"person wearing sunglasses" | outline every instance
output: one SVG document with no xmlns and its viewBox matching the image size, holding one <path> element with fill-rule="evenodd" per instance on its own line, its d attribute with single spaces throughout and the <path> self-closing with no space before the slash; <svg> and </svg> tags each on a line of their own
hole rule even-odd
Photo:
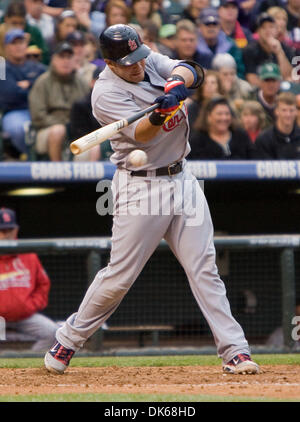
<svg viewBox="0 0 300 422">
<path fill-rule="evenodd" d="M 240 78 L 244 78 L 244 65 L 241 51 L 235 44 L 221 29 L 218 11 L 214 8 L 209 7 L 202 10 L 197 21 L 198 33 L 198 44 L 197 48 L 201 58 L 201 62 L 199 62 L 202 66 L 208 69 L 212 69 L 212 61 L 215 55 L 219 53 L 228 53 L 232 55 L 237 64 L 237 73 Z"/>
</svg>

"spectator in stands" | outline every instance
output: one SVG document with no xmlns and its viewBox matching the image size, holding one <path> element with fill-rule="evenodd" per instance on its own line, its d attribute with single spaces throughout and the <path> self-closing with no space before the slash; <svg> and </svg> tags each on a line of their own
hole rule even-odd
<svg viewBox="0 0 300 422">
<path fill-rule="evenodd" d="M 164 48 L 158 43 L 159 30 L 157 26 L 153 21 L 149 20 L 144 23 L 142 31 L 142 37 L 143 41 L 152 51 L 161 53 L 160 48 Z"/>
<path fill-rule="evenodd" d="M 258 1 L 254 0 L 238 0 L 239 8 L 239 13 L 238 20 L 241 25 L 251 30 L 252 29 L 252 25 L 254 18 L 257 14 L 255 10 L 256 5 L 260 3 L 261 0 Z"/>
<path fill-rule="evenodd" d="M 144 23 L 150 19 L 151 20 L 160 28 L 162 24 L 161 18 L 158 13 L 154 11 L 154 2 L 151 0 L 133 0 L 132 3 L 132 10 L 131 23 L 140 25 L 142 28 Z"/>
<path fill-rule="evenodd" d="M 197 20 L 201 12 L 204 8 L 208 8 L 210 5 L 210 0 L 190 0 L 188 4 L 183 11 L 182 15 L 182 19 L 187 19 L 189 20 L 196 25 L 197 24 Z"/>
<path fill-rule="evenodd" d="M 153 0 L 153 11 L 155 14 L 153 21 L 160 27 L 165 24 L 169 24 L 171 23 L 175 24 L 180 18 L 181 20 L 181 15 L 183 11 L 183 7 L 180 1 L 174 0 L 169 0 L 166 2 L 163 0 Z"/>
<path fill-rule="evenodd" d="M 279 326 L 271 333 L 266 342 L 266 345 L 270 347 L 281 348 L 284 346 L 284 335 L 282 326 Z M 300 341 L 295 340 L 295 341 L 292 347 L 292 350 L 296 351 L 300 351 Z M 300 305 L 299 303 L 296 307 L 295 312 L 295 316 L 296 316 L 300 317 Z M 299 328 L 299 326 L 300 322 L 298 320 L 297 324 Z M 291 326 L 291 330 L 292 330 L 296 327 L 292 326 Z M 300 334 L 300 332 L 298 329 L 298 334 Z"/>
<path fill-rule="evenodd" d="M 26 20 L 29 25 L 38 27 L 43 37 L 46 42 L 50 42 L 54 35 L 54 21 L 53 17 L 43 12 L 44 8 L 44 4 L 43 0 L 25 0 L 24 3 L 26 10 Z"/>
<path fill-rule="evenodd" d="M 96 130 L 100 127 L 98 121 L 93 117 L 91 102 L 91 95 L 93 87 L 102 69 L 98 68 L 93 72 L 93 78 L 90 84 L 90 92 L 77 101 L 75 101 L 71 109 L 70 118 L 70 140 L 72 141 L 81 137 L 92 131 Z M 103 143 L 86 152 L 74 157 L 74 160 L 87 161 L 107 160 L 112 152 L 109 139 Z"/>
<path fill-rule="evenodd" d="M 14 1 L 15 2 L 10 3 L 6 11 L 4 18 L 4 22 L 0 26 L 0 56 L 4 56 L 4 40 L 6 32 L 11 29 L 20 29 L 24 30 L 24 32 L 29 34 L 28 39 L 29 45 L 36 45 L 42 50 L 43 54 L 43 63 L 48 65 L 49 59 L 48 48 L 40 30 L 35 26 L 31 26 L 26 20 L 26 11 L 25 7 L 23 3 Z"/>
<path fill-rule="evenodd" d="M 237 112 L 244 100 L 248 98 L 250 94 L 253 90 L 253 87 L 246 81 L 242 79 L 237 77 L 237 70 L 236 63 L 234 59 L 231 55 L 227 53 L 217 54 L 214 58 L 212 62 L 212 68 L 218 72 L 221 82 L 222 87 L 224 94 L 229 101 L 232 106 Z"/>
<path fill-rule="evenodd" d="M 286 10 L 288 15 L 288 22 L 287 27 L 289 31 L 291 31 L 295 28 L 299 29 L 300 11 L 300 4 L 299 0 L 287 0 L 286 6 Z"/>
<path fill-rule="evenodd" d="M 98 11 L 91 11 L 91 5 L 92 5 L 90 0 L 70 0 L 69 4 L 71 9 L 75 13 L 78 23 L 78 29 L 87 32 L 92 32 L 97 38 L 105 27 L 105 14 Z"/>
<path fill-rule="evenodd" d="M 275 124 L 261 133 L 257 138 L 255 144 L 257 148 L 259 158 L 262 159 L 272 160 L 281 159 L 300 159 L 300 128 L 297 124 L 297 114 L 296 99 L 295 95 L 289 92 L 284 92 L 279 94 L 276 100 L 276 105 L 275 112 L 276 120 Z"/>
<path fill-rule="evenodd" d="M 33 125 L 37 130 L 36 143 L 35 147 L 38 154 L 48 154 L 51 161 L 61 161 L 63 144 L 68 138 L 67 128 L 70 118 L 70 111 L 74 102 L 85 95 L 90 90 L 84 81 L 75 72 L 74 52 L 72 46 L 65 42 L 59 44 L 52 57 L 50 69 L 36 81 L 30 93 L 29 100 Z"/>
<path fill-rule="evenodd" d="M 297 124 L 300 128 L 300 95 L 299 93 L 296 97 L 297 111 Z"/>
<path fill-rule="evenodd" d="M 68 0 L 44 0 L 45 5 L 44 6 L 44 13 L 45 13 L 55 18 L 58 18 L 68 6 Z"/>
<path fill-rule="evenodd" d="M 35 342 L 31 349 L 35 351 L 43 351 L 48 349 L 51 345 L 55 337 L 55 333 L 58 328 L 57 324 L 49 318 L 40 313 L 48 305 L 48 296 L 50 288 L 50 281 L 37 255 L 34 253 L 16 254 L 0 255 L 0 316 L 5 318 L 7 339 L 9 342 L 11 330 L 15 333 L 15 336 L 26 335 Z M 8 241 L 17 239 L 19 227 L 16 220 L 15 212 L 11 209 L 5 208 L 0 208 L 0 240 L 6 240 Z"/>
<path fill-rule="evenodd" d="M 290 35 L 290 34 L 287 29 L 288 16 L 286 10 L 283 8 L 278 7 L 274 6 L 275 7 L 272 7 L 267 10 L 267 14 L 274 18 L 276 29 L 276 38 L 281 42 L 293 48 L 296 48 L 297 46 L 294 42 Z"/>
<path fill-rule="evenodd" d="M 85 48 L 86 42 L 86 37 L 84 32 L 78 30 L 73 32 L 66 37 L 66 41 L 72 46 L 74 52 L 75 68 L 79 76 L 80 76 L 85 80 L 87 84 L 90 84 L 93 78 L 93 73 L 96 69 L 96 65 L 89 62 L 86 56 L 86 52 Z"/>
<path fill-rule="evenodd" d="M 238 21 L 239 8 L 237 0 L 221 0 L 218 11 L 220 19 L 220 24 L 223 31 L 226 35 L 234 40 L 238 48 L 243 48 L 249 43 L 253 40 L 251 31 L 248 28 L 242 27 Z"/>
<path fill-rule="evenodd" d="M 159 31 L 158 40 L 157 46 L 160 53 L 168 56 L 171 58 L 173 58 L 175 48 L 176 38 L 176 25 L 174 24 L 165 24 L 160 27 Z"/>
<path fill-rule="evenodd" d="M 50 42 L 50 51 L 52 55 L 53 53 L 59 43 L 63 42 L 69 34 L 73 32 L 77 29 L 78 25 L 78 21 L 74 12 L 70 10 L 65 10 L 57 17 L 54 36 Z"/>
<path fill-rule="evenodd" d="M 196 89 L 192 97 L 188 98 L 186 102 L 188 109 L 189 123 L 191 128 L 193 128 L 194 123 L 199 115 L 200 114 L 201 108 L 204 102 L 216 96 L 225 95 L 221 84 L 221 80 L 218 72 L 211 70 L 207 70 L 205 76 L 205 78 L 203 83 L 200 87 Z"/>
<path fill-rule="evenodd" d="M 87 33 L 86 36 L 85 52 L 87 60 L 91 63 L 95 64 L 97 67 L 104 68 L 106 64 L 105 63 L 104 59 L 100 57 L 100 54 L 98 46 L 98 42 L 94 35 L 90 33 Z"/>
<path fill-rule="evenodd" d="M 239 77 L 244 78 L 244 65 L 241 51 L 229 37 L 221 30 L 220 25 L 219 16 L 217 10 L 213 8 L 207 8 L 203 9 L 199 17 L 198 24 L 199 33 L 198 34 L 198 51 L 200 54 L 201 59 L 200 64 L 207 69 L 211 69 L 214 55 L 221 53 L 228 53 L 232 55 L 237 64 L 237 73 Z"/>
<path fill-rule="evenodd" d="M 37 46 L 33 45 L 32 46 L 28 46 L 26 50 L 26 56 L 27 60 L 32 60 L 37 62 L 41 62 L 42 58 L 42 51 Z"/>
<path fill-rule="evenodd" d="M 245 65 L 246 78 L 251 84 L 259 87 L 261 82 L 257 75 L 259 67 L 266 62 L 272 62 L 278 64 L 283 79 L 290 80 L 292 69 L 291 62 L 295 52 L 289 47 L 276 39 L 276 28 L 274 18 L 266 13 L 262 13 L 257 20 L 257 26 L 258 40 L 255 40 L 243 49 L 243 57 Z"/>
<path fill-rule="evenodd" d="M 9 135 L 12 143 L 19 153 L 19 154 L 26 153 L 24 124 L 31 121 L 28 103 L 28 95 L 35 80 L 47 69 L 45 65 L 31 60 L 27 60 L 26 53 L 28 44 L 26 34 L 20 29 L 12 29 L 6 33 L 4 41 L 5 46 L 6 68 L 6 80 L 0 80 L 0 109 L 3 113 L 2 122 L 2 130 Z"/>
<path fill-rule="evenodd" d="M 198 40 L 197 37 L 197 28 L 191 21 L 187 20 L 182 20 L 176 23 L 176 31 L 175 50 L 172 58 L 183 60 L 192 60 L 196 62 L 200 63 L 201 59 L 200 54 L 197 49 Z"/>
<path fill-rule="evenodd" d="M 131 12 L 130 8 L 127 7 L 123 0 L 110 0 L 107 4 L 106 9 L 105 7 L 106 25 L 107 27 L 116 24 L 127 24 L 130 22 L 131 16 Z M 102 31 L 99 31 L 98 33 L 98 34 Z"/>
<path fill-rule="evenodd" d="M 204 104 L 202 108 L 199 116 L 195 123 L 190 139 L 191 151 L 187 159 L 196 160 L 243 160 L 256 158 L 255 151 L 255 147 L 248 136 L 247 132 L 243 129 L 239 127 L 233 112 L 228 101 L 225 97 L 219 96 L 211 99 Z"/>
<path fill-rule="evenodd" d="M 275 120 L 274 112 L 276 103 L 276 98 L 280 91 L 281 79 L 280 69 L 277 64 L 271 63 L 266 63 L 260 67 L 258 76 L 260 81 L 260 88 L 257 88 L 254 92 L 249 95 L 249 99 L 257 101 L 261 104 L 266 114 L 266 121 L 268 127 L 273 124 Z"/>
<path fill-rule="evenodd" d="M 266 123 L 265 113 L 260 103 L 256 101 L 245 101 L 242 106 L 240 114 L 240 118 L 241 124 L 248 134 L 249 137 L 254 144 L 257 137 L 265 127 Z"/>
</svg>

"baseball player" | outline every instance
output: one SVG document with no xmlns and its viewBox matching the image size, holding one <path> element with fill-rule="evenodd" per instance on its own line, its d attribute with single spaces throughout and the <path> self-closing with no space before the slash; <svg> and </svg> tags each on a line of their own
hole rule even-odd
<svg viewBox="0 0 300 422">
<path fill-rule="evenodd" d="M 188 94 L 187 88 L 196 88 L 203 81 L 202 70 L 198 64 L 190 61 L 178 61 L 151 51 L 141 40 L 135 29 L 125 25 L 113 25 L 104 30 L 100 36 L 100 47 L 107 65 L 97 81 L 92 94 L 93 113 L 102 126 L 127 117 L 154 103 L 159 103 L 159 108 L 128 126 L 110 140 L 114 151 L 111 160 L 117 165 L 112 184 L 115 211 L 113 221 L 111 254 L 108 266 L 98 272 L 76 313 L 72 314 L 56 333 L 57 342 L 45 356 L 45 367 L 53 373 L 64 373 L 74 353 L 80 349 L 86 341 L 114 312 L 163 237 L 183 267 L 198 305 L 209 325 L 215 340 L 218 356 L 222 358 L 224 372 L 258 374 L 260 367 L 251 360 L 249 346 L 241 327 L 232 316 L 224 284 L 219 275 L 215 262 L 215 250 L 213 240 L 213 227 L 207 202 L 197 180 L 187 168 L 185 158 L 190 150 L 188 141 L 189 127 L 186 108 L 182 103 Z M 157 186 L 161 189 L 161 200 L 158 211 L 139 214 L 132 212 L 137 201 L 135 192 L 140 190 L 151 203 L 152 196 L 157 199 Z M 137 168 L 128 161 L 128 154 L 135 149 L 143 149 L 147 154 L 148 162 Z M 184 212 L 178 212 L 178 194 L 181 190 L 181 201 L 190 205 L 182 208 Z M 189 212 L 196 200 L 196 215 Z M 168 213 L 164 212 L 166 203 L 173 205 Z M 145 185 L 149 188 L 146 192 L 142 189 Z M 201 212 L 197 212 L 197 207 L 201 207 Z"/>
</svg>

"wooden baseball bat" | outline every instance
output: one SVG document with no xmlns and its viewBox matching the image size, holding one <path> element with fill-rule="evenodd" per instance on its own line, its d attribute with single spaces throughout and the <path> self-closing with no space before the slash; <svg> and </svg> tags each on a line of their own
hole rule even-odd
<svg viewBox="0 0 300 422">
<path fill-rule="evenodd" d="M 96 130 L 74 141 L 70 145 L 70 149 L 73 154 L 77 155 L 94 147 L 95 146 L 100 144 L 119 132 L 121 130 L 140 118 L 159 107 L 159 103 L 156 103 L 126 119 L 122 119 L 107 125 Z"/>
</svg>

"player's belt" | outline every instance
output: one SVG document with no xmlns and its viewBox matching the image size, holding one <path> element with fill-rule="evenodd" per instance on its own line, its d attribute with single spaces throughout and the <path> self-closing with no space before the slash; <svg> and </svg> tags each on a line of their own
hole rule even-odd
<svg viewBox="0 0 300 422">
<path fill-rule="evenodd" d="M 182 161 L 179 162 L 170 164 L 170 165 L 166 167 L 162 167 L 155 170 L 151 170 L 149 171 L 145 170 L 135 171 L 131 171 L 130 175 L 135 176 L 139 176 L 143 177 L 152 176 L 169 176 L 177 174 L 181 172 L 183 167 L 183 165 Z"/>
</svg>

